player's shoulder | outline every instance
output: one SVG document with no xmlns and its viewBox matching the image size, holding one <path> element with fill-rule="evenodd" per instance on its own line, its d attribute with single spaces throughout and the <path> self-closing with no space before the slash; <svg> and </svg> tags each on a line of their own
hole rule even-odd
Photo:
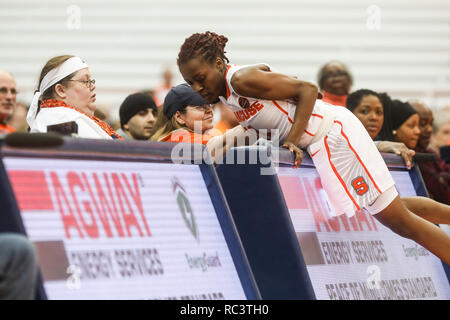
<svg viewBox="0 0 450 320">
<path fill-rule="evenodd" d="M 257 63 L 259 64 L 245 65 L 236 65 L 231 67 L 235 70 L 232 71 L 234 71 L 233 76 L 241 76 L 250 73 L 260 71 L 267 71 L 267 72 L 271 71 L 271 69 L 269 65 L 264 63 Z"/>
<path fill-rule="evenodd" d="M 234 71 L 230 80 L 233 87 L 238 86 L 243 83 L 244 83 L 249 80 L 251 81 L 254 77 L 256 77 L 260 76 L 261 71 L 266 72 L 270 72 L 271 70 L 269 65 L 262 63 L 257 64 L 247 65 L 240 66 L 234 70 Z"/>
</svg>

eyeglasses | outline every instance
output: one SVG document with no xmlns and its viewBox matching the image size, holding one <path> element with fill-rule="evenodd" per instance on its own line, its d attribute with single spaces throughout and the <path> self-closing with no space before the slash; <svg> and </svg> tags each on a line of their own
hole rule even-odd
<svg viewBox="0 0 450 320">
<path fill-rule="evenodd" d="M 18 93 L 18 91 L 17 90 L 13 88 L 14 89 L 9 89 L 5 87 L 1 87 L 3 88 L 0 88 L 0 94 L 4 95 L 8 94 L 9 91 L 12 95 L 17 95 Z"/>
<path fill-rule="evenodd" d="M 91 88 L 95 85 L 96 81 L 95 79 L 85 80 L 71 80 L 73 79 L 67 81 L 74 81 L 82 83 L 88 88 L 90 89 Z"/>
</svg>

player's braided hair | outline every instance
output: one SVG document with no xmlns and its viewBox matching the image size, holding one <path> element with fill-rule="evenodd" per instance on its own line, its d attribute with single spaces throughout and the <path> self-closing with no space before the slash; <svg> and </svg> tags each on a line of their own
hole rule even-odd
<svg viewBox="0 0 450 320">
<path fill-rule="evenodd" d="M 204 33 L 196 33 L 187 38 L 181 47 L 179 52 L 177 61 L 178 65 L 183 64 L 194 58 L 201 56 L 205 60 L 210 63 L 214 61 L 218 56 L 229 63 L 229 61 L 225 54 L 224 48 L 228 40 L 225 36 L 217 34 L 213 32 L 208 31 Z"/>
</svg>

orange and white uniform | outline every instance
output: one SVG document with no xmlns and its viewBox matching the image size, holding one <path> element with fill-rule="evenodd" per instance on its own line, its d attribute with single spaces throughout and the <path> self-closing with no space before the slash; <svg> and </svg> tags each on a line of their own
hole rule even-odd
<svg viewBox="0 0 450 320">
<path fill-rule="evenodd" d="M 299 147 L 307 149 L 321 178 L 322 185 L 334 207 L 337 215 L 345 213 L 349 216 L 353 216 L 357 210 L 365 208 L 374 215 L 390 204 L 397 194 L 393 180 L 384 161 L 363 125 L 356 116 L 345 108 L 338 108 L 317 99 L 307 126 L 299 142 Z M 280 146 L 284 142 L 288 135 L 292 126 L 296 108 L 296 104 L 288 100 L 283 101 L 265 100 L 241 96 L 236 93 L 232 87 L 231 80 L 234 73 L 238 70 L 247 66 L 229 65 L 226 74 L 227 96 L 219 99 L 232 110 L 243 127 L 257 130 L 266 129 L 278 129 Z"/>
<path fill-rule="evenodd" d="M 235 72 L 240 69 L 249 66 L 243 66 L 229 65 L 226 75 L 227 91 L 227 98 L 220 97 L 220 100 L 230 108 L 234 113 L 237 119 L 244 128 L 260 130 L 261 129 L 274 130 L 278 130 L 280 145 L 284 142 L 287 137 L 292 125 L 296 108 L 296 104 L 290 101 L 270 100 L 257 99 L 238 95 L 231 86 L 231 79 Z M 306 148 L 314 139 L 316 134 L 320 133 L 322 124 L 332 121 L 335 107 L 320 100 L 317 100 L 310 118 L 304 135 L 302 136 L 299 144 L 302 148 Z"/>
</svg>

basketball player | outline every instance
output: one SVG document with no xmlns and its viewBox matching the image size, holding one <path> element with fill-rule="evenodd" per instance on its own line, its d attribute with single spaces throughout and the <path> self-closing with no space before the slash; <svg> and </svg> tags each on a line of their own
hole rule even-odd
<svg viewBox="0 0 450 320">
<path fill-rule="evenodd" d="M 321 101 L 317 87 L 313 84 L 275 72 L 266 64 L 243 66 L 230 65 L 224 50 L 228 38 L 210 32 L 194 34 L 186 39 L 180 50 L 177 61 L 180 71 L 186 82 L 206 100 L 210 103 L 215 103 L 220 100 L 232 110 L 244 128 L 267 129 L 278 129 L 281 147 L 286 148 L 295 154 L 294 166 L 298 167 L 302 160 L 302 148 L 306 149 L 310 155 L 320 176 L 322 185 L 338 213 L 344 213 L 351 217 L 358 210 L 365 208 L 383 224 L 401 236 L 415 241 L 426 248 L 448 264 L 450 264 L 450 239 L 440 228 L 410 211 L 403 205 L 395 188 L 393 179 L 375 145 L 362 124 L 351 112 L 344 108 L 337 108 Z"/>
</svg>

